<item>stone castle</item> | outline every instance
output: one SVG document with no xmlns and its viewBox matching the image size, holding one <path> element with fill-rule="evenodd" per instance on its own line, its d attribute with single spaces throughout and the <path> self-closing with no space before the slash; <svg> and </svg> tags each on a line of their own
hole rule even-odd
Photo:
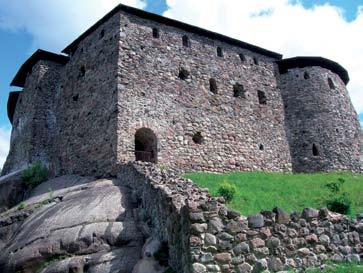
<svg viewBox="0 0 363 273">
<path fill-rule="evenodd" d="M 190 25 L 123 5 L 119 5 L 63 50 L 64 55 L 38 50 L 22 65 L 12 82 L 12 86 L 22 87 L 23 91 L 9 93 L 8 114 L 13 127 L 10 152 L 3 170 L 6 174 L 40 160 L 48 165 L 53 174 L 75 173 L 93 175 L 114 174 L 119 166 L 129 161 L 140 160 L 188 169 L 214 171 L 233 170 L 293 171 L 302 172 L 344 170 L 359 171 L 359 123 L 346 88 L 349 78 L 347 71 L 340 65 L 330 60 L 318 57 L 301 57 L 282 59 L 281 55 L 247 43 Z"/>
</svg>

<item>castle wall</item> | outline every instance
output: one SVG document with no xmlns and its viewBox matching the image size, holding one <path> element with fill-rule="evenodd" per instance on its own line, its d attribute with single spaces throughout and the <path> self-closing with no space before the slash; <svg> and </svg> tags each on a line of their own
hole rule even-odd
<svg viewBox="0 0 363 273">
<path fill-rule="evenodd" d="M 38 160 L 46 162 L 54 174 L 75 173 L 89 175 L 114 174 L 119 165 L 136 159 L 135 149 L 139 158 L 153 156 L 151 161 L 164 165 L 196 170 L 219 171 L 236 170 L 291 171 L 306 171 L 359 170 L 359 124 L 344 83 L 338 75 L 327 69 L 315 66 L 293 69 L 280 75 L 273 54 L 264 55 L 252 51 L 214 39 L 209 38 L 174 27 L 122 11 L 115 10 L 69 47 L 66 52 L 71 52 L 69 63 L 63 65 L 43 60 L 34 65 L 15 109 L 11 149 L 3 171 L 3 175 Z M 22 77 L 33 64 L 28 60 L 18 73 L 16 82 L 22 84 Z M 150 139 L 151 134 L 155 134 L 156 140 Z M 144 151 L 139 151 L 142 146 L 146 147 Z"/>
<path fill-rule="evenodd" d="M 33 68 L 31 72 L 28 76 L 23 90 L 20 94 L 16 106 L 13 119 L 13 125 L 11 139 L 10 151 L 3 169 L 3 174 L 9 173 L 13 171 L 17 170 L 37 161 L 41 161 L 50 167 L 53 160 L 53 139 L 55 134 L 56 122 L 56 116 L 54 110 L 54 96 L 56 84 L 59 80 L 62 65 L 53 62 L 40 60 Z"/>
<path fill-rule="evenodd" d="M 56 95 L 58 99 L 57 109 L 58 123 L 58 136 L 54 145 L 58 148 L 57 156 L 57 170 L 61 173 L 98 174 L 111 172 L 113 164 L 116 160 L 116 124 L 117 110 L 116 106 L 117 70 L 118 45 L 119 37 L 119 15 L 116 14 L 82 41 L 76 50 L 71 56 L 69 63 L 66 65 L 62 81 L 59 85 Z"/>
<path fill-rule="evenodd" d="M 135 197 L 141 204 L 141 214 L 152 235 L 169 246 L 169 264 L 177 273 L 216 272 L 283 272 L 291 271 L 304 272 L 308 268 L 318 268 L 324 264 L 331 262 L 338 263 L 359 263 L 362 258 L 363 223 L 362 219 L 351 219 L 343 215 L 332 213 L 325 209 L 318 210 L 307 208 L 301 212 L 288 213 L 278 208 L 248 217 L 242 216 L 237 212 L 229 209 L 225 206 L 223 198 L 212 198 L 207 191 L 197 187 L 192 181 L 178 177 L 174 171 L 162 170 L 156 166 L 143 163 L 132 163 L 121 167 L 118 177 L 131 188 Z"/>
<path fill-rule="evenodd" d="M 173 165 L 196 170 L 262 170 L 275 171 L 290 170 L 290 153 L 285 133 L 283 103 L 277 84 L 275 74 L 277 68 L 274 59 L 217 41 L 213 40 L 127 14 L 122 12 L 121 21 L 121 38 L 119 46 L 118 76 L 118 126 L 117 130 L 118 142 L 117 151 L 119 163 L 135 159 L 134 135 L 139 128 L 145 127 L 153 130 L 158 139 L 158 163 L 165 165 Z M 246 98 L 235 98 L 233 86 L 237 83 L 243 85 Z M 193 135 L 199 131 L 204 139 L 202 144 L 193 143 Z M 210 91 L 210 78 L 216 79 L 218 95 Z M 268 104 L 259 104 L 258 91 L 264 91 Z M 184 81 L 178 77 L 181 67 L 191 73 Z M 190 47 L 183 46 L 182 39 L 183 34 L 189 37 Z M 160 37 L 154 39 L 152 27 L 158 28 Z M 217 57 L 217 46 L 223 49 L 223 57 Z M 241 60 L 239 53 L 243 53 L 246 60 Z M 258 59 L 258 64 L 254 64 L 254 58 Z"/>
<path fill-rule="evenodd" d="M 280 85 L 282 94 L 284 101 L 286 130 L 289 141 L 292 159 L 292 166 L 294 171 L 301 172 L 326 171 L 339 170 L 359 170 L 359 124 L 356 113 L 351 103 L 345 84 L 338 75 L 329 70 L 320 67 L 292 68 L 286 73 L 280 76 Z M 329 84 L 330 78 L 332 82 Z"/>
</svg>

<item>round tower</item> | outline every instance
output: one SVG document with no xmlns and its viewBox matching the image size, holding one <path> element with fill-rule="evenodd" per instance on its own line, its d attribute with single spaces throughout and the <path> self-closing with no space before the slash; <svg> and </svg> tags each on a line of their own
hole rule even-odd
<svg viewBox="0 0 363 273">
<path fill-rule="evenodd" d="M 350 99 L 346 88 L 349 78 L 347 71 L 340 65 L 330 60 L 318 57 L 298 57 L 284 60 L 278 62 L 280 73 L 279 82 L 284 103 L 285 115 L 285 125 L 291 153 L 293 171 L 302 172 L 349 170 L 356 171 L 360 170 L 359 149 L 359 132 L 360 128 L 356 113 Z"/>
</svg>

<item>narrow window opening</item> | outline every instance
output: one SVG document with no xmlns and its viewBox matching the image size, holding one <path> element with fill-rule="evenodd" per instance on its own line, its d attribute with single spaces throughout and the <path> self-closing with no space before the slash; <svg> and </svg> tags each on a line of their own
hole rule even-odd
<svg viewBox="0 0 363 273">
<path fill-rule="evenodd" d="M 317 146 L 315 145 L 317 144 L 313 144 L 312 149 L 313 156 L 319 156 L 319 154 L 320 154 Z"/>
<path fill-rule="evenodd" d="M 160 38 L 160 36 L 159 29 L 157 28 L 153 28 L 152 33 L 153 33 L 153 37 L 156 38 Z"/>
<path fill-rule="evenodd" d="M 190 41 L 187 35 L 184 35 L 182 38 L 182 42 L 184 47 L 190 47 Z"/>
<path fill-rule="evenodd" d="M 258 95 L 259 103 L 264 105 L 267 104 L 267 99 L 265 93 L 265 92 L 259 90 L 258 93 Z"/>
<path fill-rule="evenodd" d="M 304 74 L 304 78 L 305 80 L 310 79 L 310 77 L 309 73 L 305 71 Z"/>
<path fill-rule="evenodd" d="M 103 38 L 105 34 L 105 30 L 101 30 L 100 35 L 100 39 L 102 39 Z"/>
<path fill-rule="evenodd" d="M 259 145 L 259 150 L 262 151 L 264 150 L 264 145 L 262 144 Z"/>
<path fill-rule="evenodd" d="M 328 82 L 330 89 L 335 89 L 335 85 L 332 79 L 330 78 L 328 78 Z"/>
<path fill-rule="evenodd" d="M 240 53 L 239 56 L 241 61 L 244 62 L 246 61 L 246 58 L 244 54 Z"/>
<path fill-rule="evenodd" d="M 218 92 L 217 83 L 215 79 L 213 78 L 212 77 L 209 81 L 210 85 L 210 90 L 212 93 L 217 94 Z"/>
<path fill-rule="evenodd" d="M 182 67 L 179 69 L 179 73 L 178 77 L 183 80 L 185 80 L 189 77 L 190 73 L 188 70 Z"/>
<path fill-rule="evenodd" d="M 81 66 L 79 72 L 79 78 L 84 77 L 86 72 L 85 66 Z"/>
<path fill-rule="evenodd" d="M 233 87 L 233 93 L 234 97 L 235 97 L 238 98 L 236 97 L 246 98 L 245 93 L 245 91 L 243 85 L 242 85 L 238 83 L 236 83 Z"/>
<path fill-rule="evenodd" d="M 259 60 L 255 57 L 254 56 L 253 61 L 255 65 L 259 65 Z"/>
<path fill-rule="evenodd" d="M 193 135 L 192 139 L 194 143 L 198 144 L 202 144 L 204 142 L 204 138 L 201 133 L 202 132 L 197 132 Z"/>
<path fill-rule="evenodd" d="M 217 56 L 219 57 L 223 57 L 223 51 L 221 47 L 217 47 Z"/>
</svg>

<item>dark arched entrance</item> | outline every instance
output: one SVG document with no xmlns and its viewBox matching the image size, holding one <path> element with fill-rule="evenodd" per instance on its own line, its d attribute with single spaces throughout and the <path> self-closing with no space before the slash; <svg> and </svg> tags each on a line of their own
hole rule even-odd
<svg viewBox="0 0 363 273">
<path fill-rule="evenodd" d="M 157 163 L 157 138 L 153 131 L 150 129 L 146 128 L 142 128 L 137 130 L 135 134 L 135 157 L 136 161 L 143 161 L 148 162 Z"/>
</svg>

